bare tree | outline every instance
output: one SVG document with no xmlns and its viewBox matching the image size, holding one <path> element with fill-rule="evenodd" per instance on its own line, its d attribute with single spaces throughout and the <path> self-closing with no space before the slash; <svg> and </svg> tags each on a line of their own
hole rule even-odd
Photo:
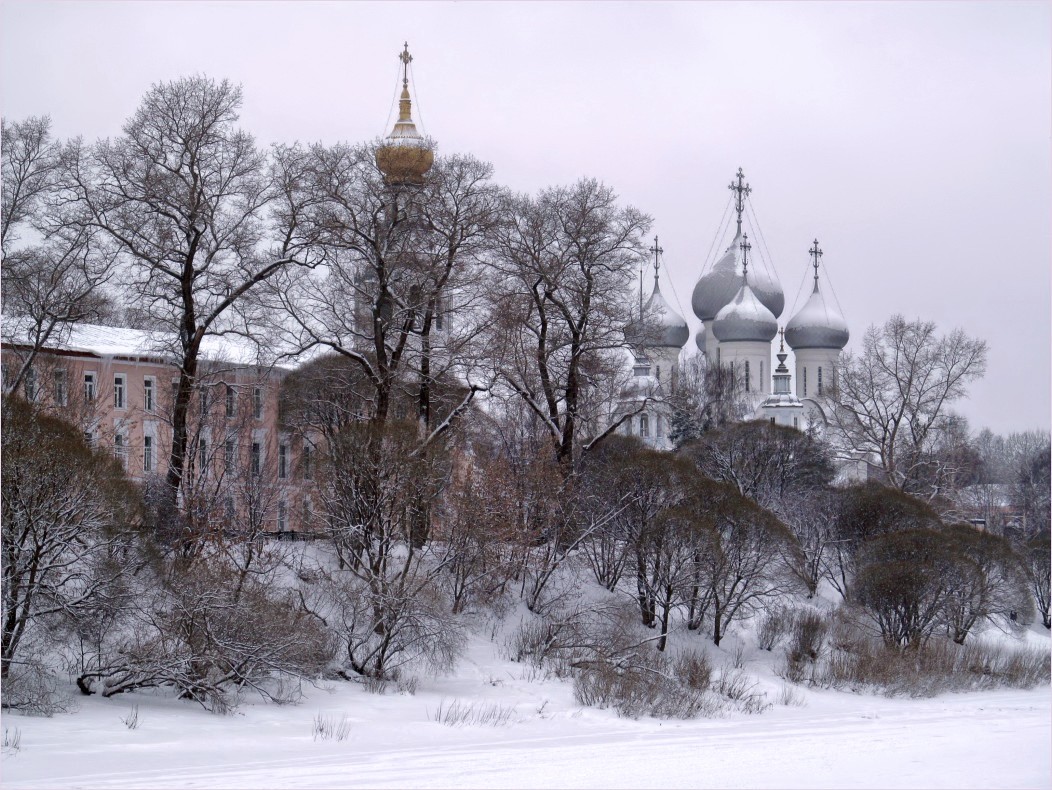
<svg viewBox="0 0 1052 790">
<path fill-rule="evenodd" d="M 606 390 L 601 383 L 624 368 L 625 328 L 631 317 L 630 279 L 643 251 L 643 236 L 652 224 L 650 218 L 633 208 L 619 206 L 614 190 L 594 180 L 583 180 L 572 186 L 544 190 L 535 198 L 521 195 L 507 199 L 504 220 L 499 228 L 495 263 L 502 285 L 492 307 L 493 348 L 501 351 L 497 366 L 502 380 L 538 417 L 550 439 L 554 455 L 561 467 L 571 468 L 578 456 L 615 430 L 630 414 L 606 426 L 605 412 L 593 396 Z"/>
<path fill-rule="evenodd" d="M 242 96 L 240 87 L 199 76 L 153 85 L 117 139 L 101 141 L 84 156 L 70 160 L 62 173 L 62 186 L 80 214 L 69 219 L 84 233 L 102 232 L 118 246 L 127 287 L 144 310 L 176 340 L 170 352 L 180 373 L 172 420 L 173 435 L 167 473 L 169 507 L 175 508 L 187 461 L 187 416 L 199 373 L 202 344 L 207 336 L 245 332 L 237 313 L 249 293 L 291 264 L 307 262 L 308 241 L 301 235 L 300 210 L 310 198 L 302 186 L 302 155 L 298 148 L 276 148 L 271 158 L 257 149 L 252 136 L 236 127 Z"/>
<path fill-rule="evenodd" d="M 881 327 L 870 327 L 864 338 L 861 352 L 857 356 L 845 355 L 836 369 L 834 385 L 829 396 L 831 422 L 852 449 L 877 455 L 890 483 L 902 491 L 931 497 L 938 492 L 923 487 L 924 471 L 930 461 L 933 441 L 945 406 L 965 396 L 967 384 L 985 373 L 987 347 L 985 341 L 972 338 L 958 329 L 945 336 L 938 336 L 934 322 L 908 321 L 896 314 Z"/>
<path fill-rule="evenodd" d="M 95 230 L 68 223 L 70 212 L 60 193 L 58 175 L 61 168 L 81 154 L 78 142 L 63 146 L 51 139 L 49 117 L 32 117 L 3 125 L 0 152 L 2 167 L 2 205 L 0 235 L 3 311 L 10 322 L 5 331 L 21 364 L 3 382 L 5 394 L 14 392 L 26 381 L 42 347 L 65 340 L 75 323 L 99 319 L 110 309 L 103 289 L 113 273 L 113 247 Z M 32 242 L 19 244 L 27 230 Z"/>
<path fill-rule="evenodd" d="M 799 551 L 792 533 L 773 515 L 742 495 L 731 485 L 701 478 L 691 488 L 691 499 L 684 505 L 700 523 L 699 542 L 695 557 L 692 596 L 699 600 L 693 608 L 696 628 L 703 616 L 711 616 L 713 642 L 718 646 L 733 621 L 750 617 L 780 597 L 803 586 L 793 568 L 801 563 L 793 554 Z"/>
<path fill-rule="evenodd" d="M 25 641 L 40 633 L 48 619 L 64 615 L 74 618 L 94 605 L 128 569 L 119 559 L 141 519 L 141 499 L 114 460 L 92 452 L 75 426 L 38 413 L 22 399 L 4 398 L 2 501 L 3 555 L 3 603 L 0 666 L 5 683 Z"/>
<path fill-rule="evenodd" d="M 1001 629 L 1019 631 L 1033 620 L 1033 606 L 1023 564 L 1006 539 L 964 524 L 947 527 L 947 538 L 957 552 L 958 558 L 950 584 L 950 591 L 945 607 L 944 617 L 949 636 L 959 644 L 963 644 L 968 635 L 985 623 L 992 623 Z"/>
</svg>

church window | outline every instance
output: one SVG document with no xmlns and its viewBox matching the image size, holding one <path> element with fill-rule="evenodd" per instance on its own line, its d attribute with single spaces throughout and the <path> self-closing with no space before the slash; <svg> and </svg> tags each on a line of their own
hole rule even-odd
<svg viewBox="0 0 1052 790">
<path fill-rule="evenodd" d="M 819 367 L 817 373 L 817 393 L 820 397 L 823 393 L 823 371 L 822 367 Z"/>
<path fill-rule="evenodd" d="M 764 362 L 760 361 L 759 379 L 759 383 L 760 391 L 764 391 L 765 380 L 764 379 Z"/>
<path fill-rule="evenodd" d="M 641 438 L 649 438 L 649 420 L 647 414 L 641 414 L 640 417 L 640 432 L 639 434 Z"/>
<path fill-rule="evenodd" d="M 747 360 L 745 363 L 744 379 L 745 383 L 745 392 L 751 392 L 750 369 L 750 362 Z"/>
<path fill-rule="evenodd" d="M 798 417 L 794 415 L 793 420 L 793 425 L 794 429 L 799 427 L 798 422 Z"/>
<path fill-rule="evenodd" d="M 802 379 L 803 387 L 803 396 L 806 397 L 807 395 L 807 371 L 806 366 L 803 370 L 803 375 Z"/>
<path fill-rule="evenodd" d="M 773 425 L 776 424 L 776 419 L 775 417 L 771 417 L 770 419 L 770 423 Z"/>
<path fill-rule="evenodd" d="M 664 438 L 665 432 L 664 422 L 661 415 L 656 415 L 656 434 L 658 439 Z"/>
</svg>

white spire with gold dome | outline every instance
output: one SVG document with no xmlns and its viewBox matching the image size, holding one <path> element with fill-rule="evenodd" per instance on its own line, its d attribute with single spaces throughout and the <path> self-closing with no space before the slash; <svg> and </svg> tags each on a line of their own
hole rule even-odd
<svg viewBox="0 0 1052 790">
<path fill-rule="evenodd" d="M 389 135 L 382 141 L 375 154 L 376 164 L 384 175 L 387 183 L 394 186 L 421 184 L 425 175 L 433 164 L 434 156 L 431 145 L 418 131 L 411 115 L 411 103 L 408 80 L 408 65 L 413 59 L 409 53 L 407 41 L 404 50 L 399 56 L 402 63 L 403 83 L 399 104 L 399 117 Z"/>
</svg>

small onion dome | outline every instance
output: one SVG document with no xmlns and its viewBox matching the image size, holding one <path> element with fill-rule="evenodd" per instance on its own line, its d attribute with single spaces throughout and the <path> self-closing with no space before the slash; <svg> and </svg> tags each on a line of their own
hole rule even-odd
<svg viewBox="0 0 1052 790">
<path fill-rule="evenodd" d="M 740 287 L 733 300 L 719 311 L 712 323 L 711 330 L 719 342 L 748 341 L 770 342 L 778 332 L 777 320 L 770 310 L 764 305 L 746 280 Z"/>
<path fill-rule="evenodd" d="M 849 331 L 845 321 L 838 310 L 827 304 L 816 279 L 813 292 L 805 304 L 787 324 L 784 335 L 785 341 L 792 349 L 844 349 L 849 339 Z"/>
<path fill-rule="evenodd" d="M 422 183 L 424 176 L 433 165 L 434 155 L 429 144 L 418 131 L 411 117 L 411 103 L 406 72 L 403 79 L 403 85 L 399 105 L 399 118 L 396 122 L 391 133 L 382 141 L 375 154 L 376 163 L 389 185 L 418 185 Z M 400 56 L 406 67 L 412 59 L 407 50 Z"/>
<path fill-rule="evenodd" d="M 654 339 L 648 346 L 681 349 L 686 343 L 690 336 L 689 327 L 685 321 L 667 302 L 661 293 L 656 281 L 655 288 L 644 308 L 644 313 L 658 330 Z"/>
<path fill-rule="evenodd" d="M 728 248 L 708 273 L 698 279 L 692 295 L 692 308 L 696 316 L 705 323 L 710 322 L 722 308 L 734 298 L 740 286 L 743 273 L 741 243 L 741 235 L 737 234 Z M 753 291 L 769 312 L 778 318 L 784 308 L 784 295 L 776 276 L 758 268 L 750 267 L 752 271 L 750 281 Z"/>
<path fill-rule="evenodd" d="M 705 325 L 701 325 L 695 335 L 695 343 L 699 351 L 703 353 L 706 351 L 706 329 Z"/>
</svg>

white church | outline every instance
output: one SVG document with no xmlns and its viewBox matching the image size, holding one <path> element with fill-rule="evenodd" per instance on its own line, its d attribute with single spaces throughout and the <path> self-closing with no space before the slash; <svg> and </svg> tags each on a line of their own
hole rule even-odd
<svg viewBox="0 0 1052 790">
<path fill-rule="evenodd" d="M 691 307 L 702 325 L 695 336 L 696 347 L 708 366 L 725 366 L 738 376 L 753 418 L 802 429 L 826 422 L 819 398 L 831 382 L 837 362 L 850 337 L 846 321 L 820 285 L 820 260 L 823 255 L 816 239 L 810 250 L 814 271 L 812 292 L 804 304 L 781 329 L 779 322 L 785 307 L 784 295 L 774 266 L 750 254 L 753 247 L 742 227 L 747 198 L 751 191 L 740 168 L 729 188 L 734 192 L 736 231 L 732 241 L 715 263 L 701 274 L 692 292 Z M 637 436 L 657 449 L 671 449 L 668 433 L 670 409 L 665 399 L 676 391 L 678 366 L 691 335 L 688 325 L 663 296 L 660 289 L 661 248 L 654 239 L 654 290 L 639 311 L 657 331 L 649 332 L 645 341 L 637 339 L 633 352 L 633 378 L 623 390 L 618 413 L 645 407 L 623 425 L 622 432 Z M 789 373 L 785 344 L 794 352 L 795 372 Z"/>
</svg>

